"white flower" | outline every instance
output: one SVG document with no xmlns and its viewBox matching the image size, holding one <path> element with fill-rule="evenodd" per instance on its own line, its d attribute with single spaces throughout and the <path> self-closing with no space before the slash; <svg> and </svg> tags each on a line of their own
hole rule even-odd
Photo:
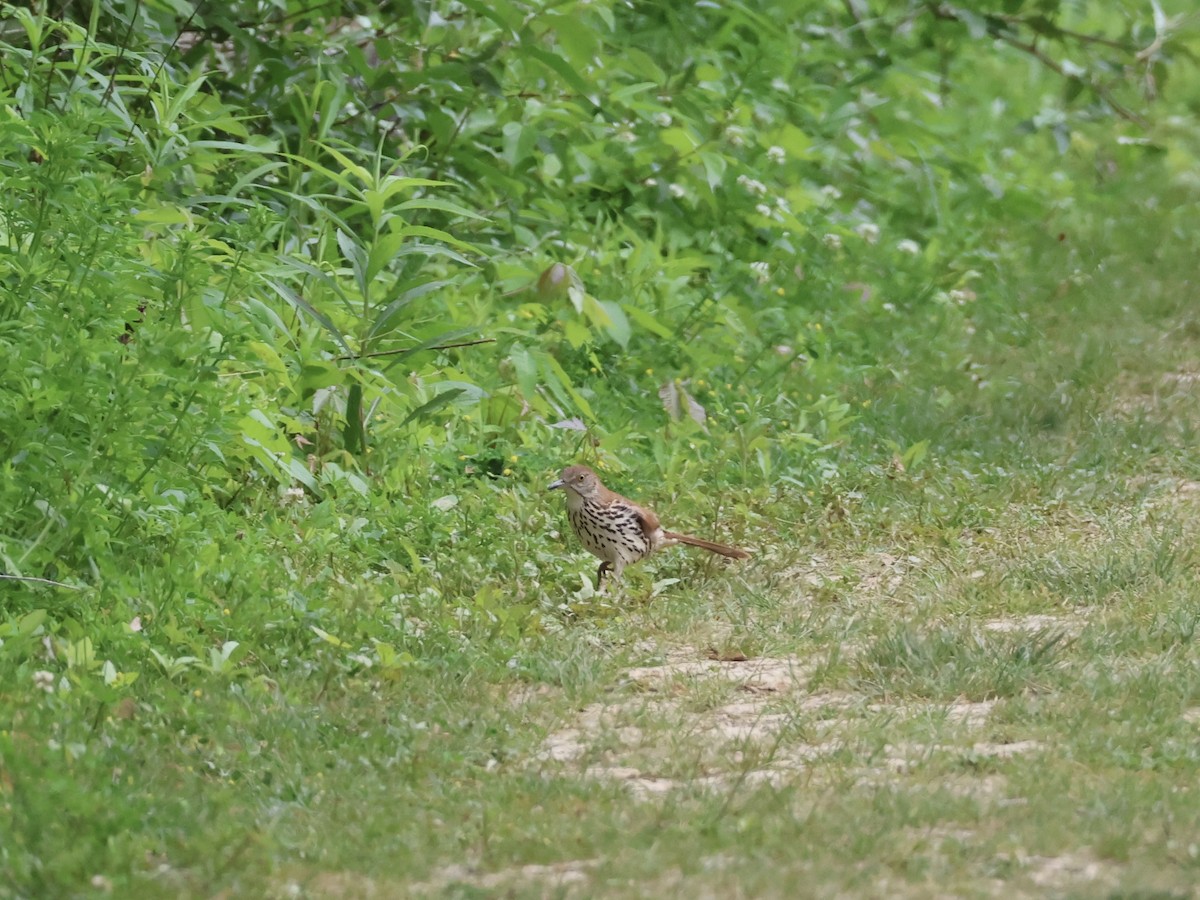
<svg viewBox="0 0 1200 900">
<path fill-rule="evenodd" d="M 766 204 L 761 203 L 756 205 L 755 210 L 761 215 L 769 218 L 772 214 L 772 208 Z"/>
<path fill-rule="evenodd" d="M 973 302 L 976 298 L 976 294 L 971 290 L 954 289 L 949 292 L 949 299 L 957 304 L 961 306 L 969 302 Z"/>
<path fill-rule="evenodd" d="M 767 188 L 765 184 L 744 174 L 737 177 L 737 184 L 742 187 L 750 193 L 759 196 L 764 196 L 767 192 Z"/>
<path fill-rule="evenodd" d="M 679 198 L 684 198 L 687 194 L 686 190 L 682 185 L 675 183 L 671 183 L 668 187 L 668 191 L 672 197 Z"/>
<path fill-rule="evenodd" d="M 286 506 L 305 503 L 305 493 L 303 488 L 297 487 L 291 487 L 283 490 L 279 498 L 280 506 Z"/>
<path fill-rule="evenodd" d="M 670 114 L 666 112 L 659 112 L 654 115 L 653 118 L 654 123 L 660 127 L 665 128 L 670 126 L 673 120 Z"/>
<path fill-rule="evenodd" d="M 771 88 L 782 93 L 790 93 L 791 87 L 787 81 L 780 77 L 777 77 L 771 81 Z"/>
<path fill-rule="evenodd" d="M 781 146 L 773 145 L 766 150 L 767 159 L 773 163 L 780 164 L 786 161 L 786 152 Z"/>
<path fill-rule="evenodd" d="M 896 248 L 898 252 L 914 255 L 919 255 L 921 251 L 920 245 L 915 241 L 911 239 L 903 239 L 897 243 Z"/>
<path fill-rule="evenodd" d="M 842 198 L 842 192 L 836 187 L 832 185 L 825 185 L 820 190 L 821 195 L 828 200 L 836 200 Z"/>
<path fill-rule="evenodd" d="M 728 127 L 725 132 L 726 138 L 732 146 L 737 147 L 743 146 L 745 142 L 745 133 L 743 128 L 739 126 L 734 125 Z"/>
<path fill-rule="evenodd" d="M 857 235 L 870 244 L 874 244 L 878 241 L 880 234 L 880 228 L 874 223 L 867 222 L 859 224 L 855 229 Z"/>
<path fill-rule="evenodd" d="M 759 284 L 765 284 L 770 278 L 770 264 L 764 261 L 757 261 L 750 264 L 750 268 Z"/>
<path fill-rule="evenodd" d="M 882 309 L 887 312 L 895 312 L 896 308 L 894 304 L 890 302 L 886 302 L 882 304 Z"/>
<path fill-rule="evenodd" d="M 658 184 L 658 180 L 652 177 L 648 177 L 642 182 L 644 186 L 649 187 L 656 187 Z"/>
<path fill-rule="evenodd" d="M 636 139 L 636 134 L 631 130 L 627 129 L 623 129 L 616 134 L 616 140 L 626 143 L 633 143 Z"/>
<path fill-rule="evenodd" d="M 43 670 L 38 670 L 33 673 L 33 681 L 35 686 L 48 693 L 53 693 L 55 689 L 55 677 L 53 673 Z"/>
<path fill-rule="evenodd" d="M 840 250 L 842 247 L 842 240 L 839 235 L 832 233 L 826 233 L 821 239 L 823 244 L 828 248 L 834 250 Z"/>
</svg>

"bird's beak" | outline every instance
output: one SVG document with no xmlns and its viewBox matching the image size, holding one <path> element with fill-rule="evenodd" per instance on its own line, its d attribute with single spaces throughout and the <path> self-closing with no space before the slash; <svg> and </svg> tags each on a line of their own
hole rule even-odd
<svg viewBox="0 0 1200 900">
<path fill-rule="evenodd" d="M 560 479 L 555 481 L 548 485 L 547 490 L 551 490 L 564 488 L 565 485 L 562 479 Z"/>
</svg>

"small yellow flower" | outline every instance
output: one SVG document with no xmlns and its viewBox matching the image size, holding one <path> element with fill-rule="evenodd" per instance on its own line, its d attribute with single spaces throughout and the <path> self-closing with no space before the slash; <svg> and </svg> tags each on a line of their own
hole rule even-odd
<svg viewBox="0 0 1200 900">
<path fill-rule="evenodd" d="M 869 399 L 865 399 L 867 400 L 862 401 L 861 407 L 866 408 L 870 406 L 872 401 Z"/>
<path fill-rule="evenodd" d="M 231 615 L 231 612 L 229 608 L 224 608 L 223 611 L 223 615 L 227 616 Z"/>
<path fill-rule="evenodd" d="M 509 458 L 511 462 L 518 462 L 519 457 L 515 454 L 511 454 Z"/>
<path fill-rule="evenodd" d="M 653 375 L 654 371 L 653 368 L 648 368 L 644 371 L 646 375 L 649 376 Z"/>
<path fill-rule="evenodd" d="M 196 689 L 192 692 L 194 697 L 199 698 L 203 695 L 203 691 L 200 689 Z"/>
<path fill-rule="evenodd" d="M 779 286 L 776 290 L 777 295 L 780 296 L 784 296 L 786 292 L 784 288 Z"/>
<path fill-rule="evenodd" d="M 509 468 L 504 468 L 502 472 L 503 476 L 509 476 L 512 474 L 512 470 Z"/>
</svg>

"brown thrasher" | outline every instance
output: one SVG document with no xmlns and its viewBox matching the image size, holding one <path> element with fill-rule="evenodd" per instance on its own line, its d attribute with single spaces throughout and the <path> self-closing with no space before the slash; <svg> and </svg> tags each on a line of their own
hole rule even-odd
<svg viewBox="0 0 1200 900">
<path fill-rule="evenodd" d="M 559 479 L 548 486 L 550 490 L 563 489 L 566 494 L 568 519 L 574 532 L 588 551 L 601 560 L 597 575 L 598 589 L 606 572 L 611 569 L 614 579 L 619 579 L 625 566 L 644 559 L 656 550 L 678 544 L 692 545 L 734 559 L 746 559 L 751 555 L 744 550 L 691 536 L 664 530 L 653 512 L 606 488 L 593 470 L 585 466 L 572 466 L 563 470 Z"/>
</svg>

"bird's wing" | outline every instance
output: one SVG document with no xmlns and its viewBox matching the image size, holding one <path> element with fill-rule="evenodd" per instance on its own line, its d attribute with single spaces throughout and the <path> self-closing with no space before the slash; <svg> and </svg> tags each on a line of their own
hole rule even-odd
<svg viewBox="0 0 1200 900">
<path fill-rule="evenodd" d="M 661 527 L 657 516 L 650 510 L 626 500 L 634 510 L 634 513 L 641 526 L 643 531 L 648 539 L 652 539 L 655 533 L 659 531 Z"/>
</svg>

